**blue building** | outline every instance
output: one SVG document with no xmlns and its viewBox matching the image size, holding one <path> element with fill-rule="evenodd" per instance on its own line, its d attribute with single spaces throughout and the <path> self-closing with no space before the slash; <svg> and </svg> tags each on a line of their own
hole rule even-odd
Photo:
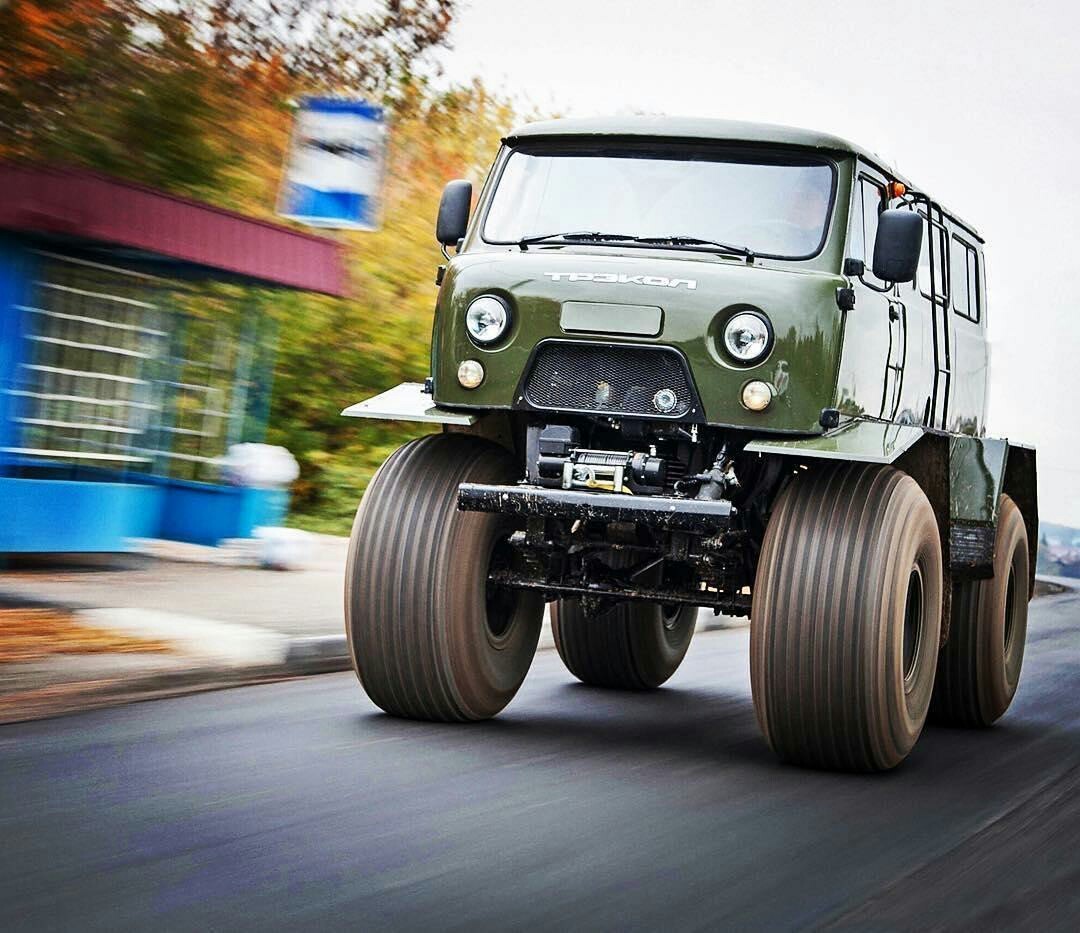
<svg viewBox="0 0 1080 933">
<path fill-rule="evenodd" d="M 281 523 L 288 503 L 285 490 L 236 486 L 221 474 L 220 459 L 231 444 L 261 440 L 270 396 L 272 321 L 256 308 L 229 308 L 230 314 L 199 313 L 198 285 L 226 282 L 342 295 L 344 275 L 339 250 L 334 242 L 86 171 L 0 164 L 0 553 L 126 551 L 132 538 L 164 538 L 208 544 L 249 535 L 256 526 Z"/>
</svg>

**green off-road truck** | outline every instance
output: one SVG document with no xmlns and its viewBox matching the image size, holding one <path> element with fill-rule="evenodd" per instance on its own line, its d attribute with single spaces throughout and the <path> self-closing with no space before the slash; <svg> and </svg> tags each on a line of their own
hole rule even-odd
<svg viewBox="0 0 1080 933">
<path fill-rule="evenodd" d="M 518 691 L 535 652 L 546 601 L 558 652 L 573 675 L 596 687 L 654 689 L 673 674 L 688 649 L 699 607 L 751 618 L 750 661 L 753 700 L 762 732 L 780 758 L 805 765 L 854 770 L 888 769 L 906 758 L 929 716 L 953 725 L 986 726 L 1006 712 L 1018 684 L 1033 580 L 1037 524 L 1035 451 L 984 435 L 988 369 L 983 241 L 974 229 L 871 153 L 831 135 L 783 127 L 695 119 L 557 120 L 525 126 L 506 138 L 470 218 L 473 189 L 467 181 L 449 182 L 439 210 L 436 240 L 457 252 L 439 271 L 430 378 L 347 408 L 346 415 L 441 424 L 443 431 L 409 442 L 390 457 L 372 479 L 354 520 L 346 586 L 347 629 L 356 673 L 371 699 L 389 714 L 431 720 L 478 720 L 496 715 Z"/>
</svg>

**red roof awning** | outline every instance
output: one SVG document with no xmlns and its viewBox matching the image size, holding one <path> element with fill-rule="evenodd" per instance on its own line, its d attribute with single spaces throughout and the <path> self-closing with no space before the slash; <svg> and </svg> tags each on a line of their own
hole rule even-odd
<svg viewBox="0 0 1080 933">
<path fill-rule="evenodd" d="M 346 279 L 341 249 L 334 241 L 83 169 L 0 163 L 0 229 L 70 239 L 89 245 L 135 250 L 155 258 L 254 280 L 261 283 L 342 296 Z"/>
</svg>

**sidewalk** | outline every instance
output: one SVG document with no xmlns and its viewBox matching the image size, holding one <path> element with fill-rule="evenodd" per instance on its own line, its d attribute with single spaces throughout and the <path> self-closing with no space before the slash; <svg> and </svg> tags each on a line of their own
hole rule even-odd
<svg viewBox="0 0 1080 933">
<path fill-rule="evenodd" d="M 164 542 L 148 542 L 146 555 L 113 555 L 82 559 L 78 565 L 57 563 L 32 569 L 0 568 L 0 600 L 6 597 L 78 608 L 100 608 L 162 611 L 225 623 L 257 626 L 288 636 L 339 634 L 343 631 L 343 592 L 347 539 L 315 534 L 313 552 L 302 570 L 288 571 L 265 570 L 238 562 L 254 560 L 252 554 L 237 548 L 208 548 Z"/>
<path fill-rule="evenodd" d="M 28 659 L 0 663 L 0 722 L 34 718 L 161 695 L 348 668 L 342 609 L 347 539 L 315 535 L 313 551 L 303 570 L 273 571 L 251 566 L 251 553 L 237 548 L 212 549 L 152 542 L 148 554 L 81 558 L 78 564 L 57 561 L 31 567 L 10 566 L 0 570 L 0 621 L 24 618 L 43 607 L 60 610 L 71 644 L 56 647 L 53 637 Z M 97 640 L 91 649 L 80 651 L 80 642 Z"/>
</svg>

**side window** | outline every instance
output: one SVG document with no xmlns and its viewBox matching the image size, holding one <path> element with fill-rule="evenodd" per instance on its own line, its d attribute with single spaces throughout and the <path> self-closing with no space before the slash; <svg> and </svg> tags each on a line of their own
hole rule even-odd
<svg viewBox="0 0 1080 933">
<path fill-rule="evenodd" d="M 953 307 L 957 314 L 974 322 L 980 321 L 980 299 L 978 257 L 976 249 L 955 235 L 952 240 L 951 266 L 952 298 Z"/>
<path fill-rule="evenodd" d="M 877 234 L 879 213 L 883 203 L 884 195 L 884 187 L 867 176 L 860 176 L 858 184 L 858 202 L 855 206 L 857 220 L 852 236 L 854 241 L 861 246 L 863 259 L 866 265 L 866 274 L 868 278 L 874 278 L 871 270 L 874 246 Z"/>
<path fill-rule="evenodd" d="M 934 237 L 934 284 L 938 302 L 944 303 L 944 296 L 948 294 L 947 265 L 947 237 L 945 229 L 937 223 L 930 225 L 926 220 L 926 215 L 920 211 L 924 221 L 924 231 L 921 254 L 917 276 L 918 287 L 922 295 L 927 298 L 931 298 L 930 237 Z"/>
</svg>

